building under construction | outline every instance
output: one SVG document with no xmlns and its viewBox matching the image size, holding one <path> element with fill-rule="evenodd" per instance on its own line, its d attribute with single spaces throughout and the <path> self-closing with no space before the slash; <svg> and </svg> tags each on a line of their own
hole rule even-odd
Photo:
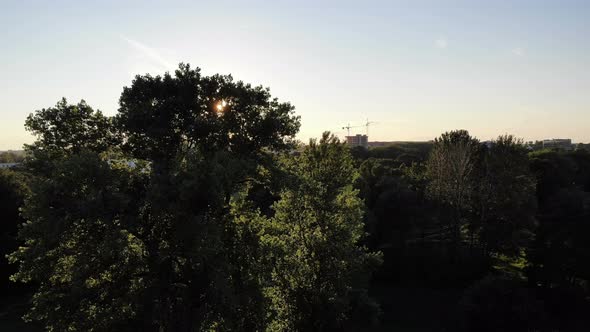
<svg viewBox="0 0 590 332">
<path fill-rule="evenodd" d="M 343 129 L 347 129 L 348 136 L 347 134 L 346 138 L 347 146 L 351 147 L 355 147 L 360 146 L 366 148 L 368 148 L 368 141 L 369 125 L 373 124 L 376 122 L 371 122 L 367 119 L 365 124 L 361 126 L 351 126 L 350 123 L 346 126 L 341 128 Z M 361 127 L 365 127 L 366 129 L 366 134 L 364 135 L 358 134 L 354 135 L 350 135 L 350 129 L 354 128 L 358 128 Z"/>
<path fill-rule="evenodd" d="M 365 148 L 368 148 L 368 136 L 366 135 L 356 134 L 358 135 L 350 136 L 346 136 L 346 141 L 348 145 L 348 146 L 352 147 L 361 146 Z"/>
</svg>

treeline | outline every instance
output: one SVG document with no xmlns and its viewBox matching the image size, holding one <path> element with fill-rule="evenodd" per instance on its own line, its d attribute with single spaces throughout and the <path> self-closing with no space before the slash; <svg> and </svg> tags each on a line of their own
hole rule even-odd
<svg viewBox="0 0 590 332">
<path fill-rule="evenodd" d="M 4 152 L 0 152 L 0 163 L 21 163 L 25 160 L 25 155 L 24 151 L 2 151 Z"/>
<path fill-rule="evenodd" d="M 0 170 L 2 226 L 2 276 L 4 293 L 26 298 L 26 320 L 51 331 L 348 331 L 411 329 L 441 331 L 587 331 L 590 272 L 590 153 L 583 151 L 528 151 L 520 140 L 502 135 L 490 144 L 483 144 L 463 130 L 445 133 L 431 142 L 398 144 L 366 150 L 349 148 L 327 132 L 295 153 L 300 122 L 292 105 L 273 99 L 269 90 L 232 80 L 231 76 L 202 76 L 199 70 L 183 65 L 172 74 L 139 76 L 121 93 L 119 113 L 109 118 L 83 101 L 71 105 L 65 100 L 29 115 L 24 125 L 37 139 L 26 147 L 27 158 L 17 170 Z"/>
<path fill-rule="evenodd" d="M 450 330 L 481 331 L 583 331 L 589 328 L 590 244 L 590 153 L 581 149 L 574 151 L 545 150 L 530 152 L 520 140 L 508 135 L 483 144 L 463 129 L 442 134 L 432 143 L 428 153 L 400 163 L 400 157 L 411 153 L 396 146 L 397 152 L 384 158 L 369 157 L 376 152 L 370 150 L 356 160 L 361 174 L 356 184 L 366 205 L 367 244 L 370 249 L 384 251 L 384 263 L 374 282 L 380 292 L 392 287 L 413 289 L 418 293 L 450 290 L 444 306 L 436 309 L 446 314 L 438 318 L 436 331 L 443 325 Z M 399 300 L 381 299 L 399 306 L 412 301 L 413 292 L 405 292 Z M 422 312 L 426 318 L 434 313 Z"/>
</svg>

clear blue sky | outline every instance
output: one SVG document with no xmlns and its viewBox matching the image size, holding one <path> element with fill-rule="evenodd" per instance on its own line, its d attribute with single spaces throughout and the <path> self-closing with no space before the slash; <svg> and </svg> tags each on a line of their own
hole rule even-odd
<svg viewBox="0 0 590 332">
<path fill-rule="evenodd" d="M 347 124 L 360 125 L 366 118 L 377 123 L 370 128 L 370 140 L 428 140 L 447 130 L 462 128 L 485 140 L 508 132 L 527 139 L 568 137 L 578 141 L 590 141 L 590 1 L 341 1 L 189 1 L 34 1 L 0 0 L 0 150 L 16 149 L 33 139 L 22 129 L 25 116 L 37 109 L 52 106 L 63 96 L 74 102 L 82 98 L 108 115 L 115 115 L 119 94 L 137 73 L 160 73 L 174 69 L 179 61 L 203 68 L 204 74 L 231 73 L 235 78 L 270 87 L 273 94 L 282 100 L 292 102 L 302 119 L 301 140 L 319 136 L 325 129 L 345 134 L 341 127 Z"/>
</svg>

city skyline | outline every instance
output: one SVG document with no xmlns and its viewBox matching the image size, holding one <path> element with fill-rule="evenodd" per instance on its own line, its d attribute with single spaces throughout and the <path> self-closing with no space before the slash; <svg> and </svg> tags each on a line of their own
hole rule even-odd
<svg viewBox="0 0 590 332">
<path fill-rule="evenodd" d="M 4 46 L 0 56 L 0 111 L 0 150 L 17 150 L 33 140 L 23 127 L 27 115 L 39 109 L 53 106 L 63 96 L 73 103 L 83 99 L 107 115 L 116 114 L 119 95 L 136 74 L 159 74 L 174 70 L 180 61 L 201 67 L 205 75 L 229 74 L 248 83 L 270 87 L 272 95 L 292 103 L 302 118 L 302 126 L 298 138 L 304 142 L 328 129 L 344 138 L 346 124 L 361 125 L 368 119 L 376 122 L 370 129 L 369 141 L 427 141 L 450 129 L 466 129 L 483 141 L 508 133 L 529 141 L 553 138 L 570 138 L 575 142 L 590 142 L 590 45 L 586 41 L 590 28 L 590 3 L 582 1 L 528 1 L 477 3 L 462 1 L 421 1 L 412 3 L 376 1 L 359 4 L 348 2 L 284 2 L 269 4 L 259 1 L 244 3 L 139 2 L 86 4 L 71 1 L 39 2 L 0 2 L 0 36 Z M 350 134 L 365 133 L 362 127 Z"/>
</svg>

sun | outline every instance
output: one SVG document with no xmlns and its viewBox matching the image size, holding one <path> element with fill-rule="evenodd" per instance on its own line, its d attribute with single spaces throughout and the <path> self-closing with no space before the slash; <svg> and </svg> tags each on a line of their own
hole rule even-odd
<svg viewBox="0 0 590 332">
<path fill-rule="evenodd" d="M 225 100 L 221 100 L 221 101 L 217 103 L 216 107 L 218 112 L 223 112 L 223 111 L 225 107 L 226 105 L 227 107 L 227 102 Z"/>
</svg>

